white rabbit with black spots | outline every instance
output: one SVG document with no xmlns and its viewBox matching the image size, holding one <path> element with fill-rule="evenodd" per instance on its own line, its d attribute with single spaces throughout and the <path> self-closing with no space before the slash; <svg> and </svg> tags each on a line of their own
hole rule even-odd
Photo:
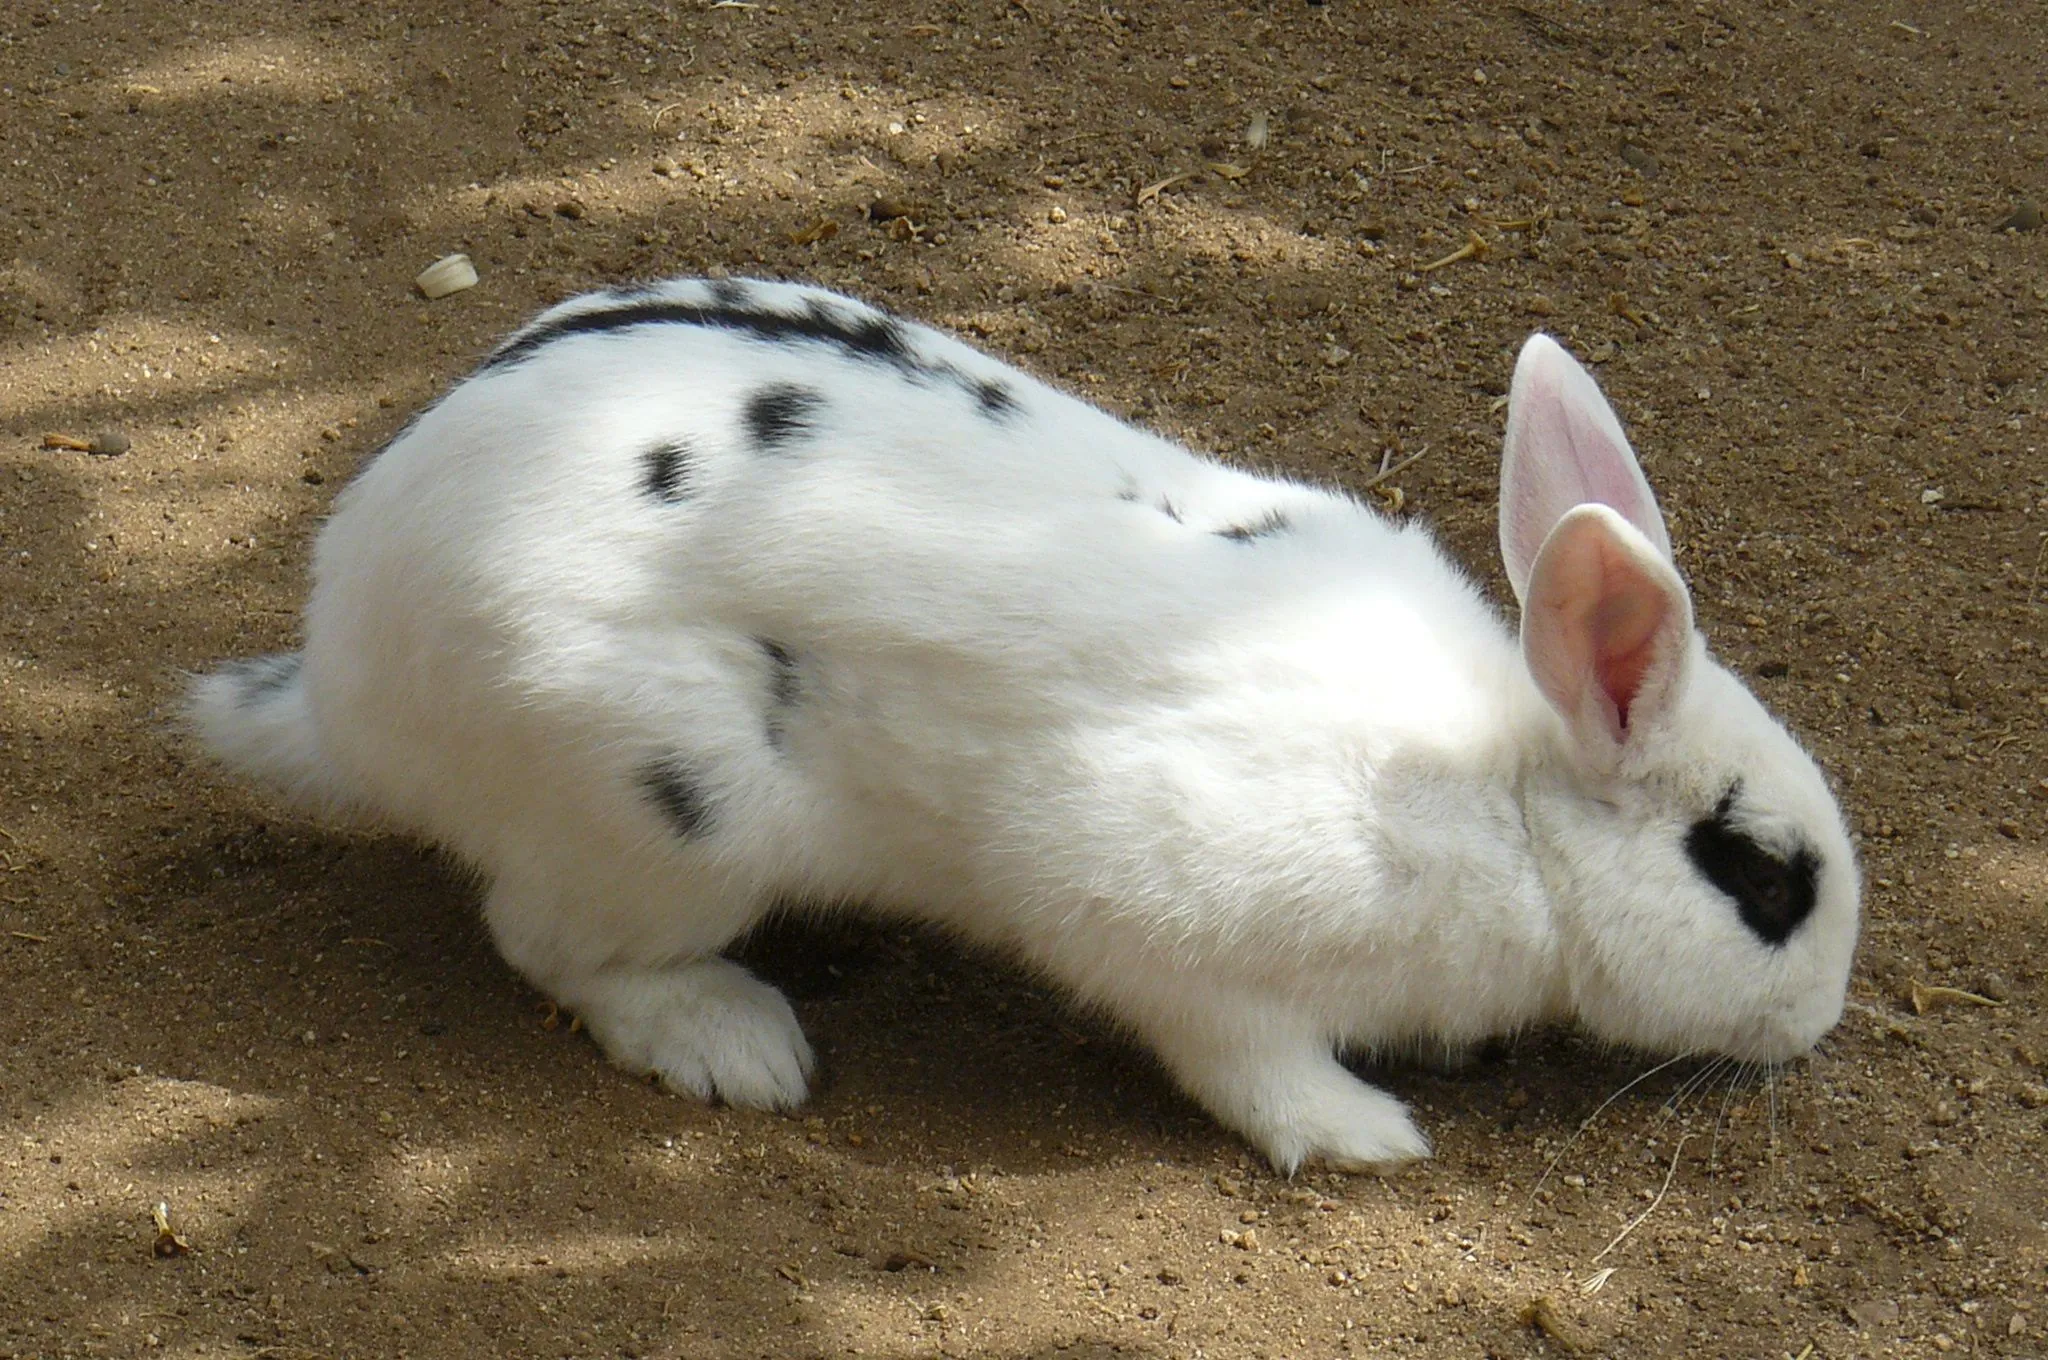
<svg viewBox="0 0 2048 1360">
<path fill-rule="evenodd" d="M 1839 1018 L 1859 922 L 1859 871 L 1836 804 L 1815 764 L 1703 645 L 1652 493 L 1596 384 L 1552 339 L 1532 337 L 1515 366 L 1503 474 L 1500 547 L 1522 610 L 1519 640 L 1420 527 L 1391 524 L 1344 495 L 1228 468 L 1135 428 L 937 332 L 813 287 L 719 279 L 595 293 L 544 312 L 395 439 L 346 490 L 317 543 L 302 652 L 228 665 L 195 684 L 189 718 L 213 753 L 314 808 L 353 814 L 439 842 L 486 877 L 488 925 L 509 962 L 585 1022 L 612 1059 L 703 1097 L 783 1109 L 805 1098 L 813 1053 L 784 997 L 719 953 L 779 904 L 860 905 L 917 918 L 1007 950 L 1149 1043 L 1184 1089 L 1281 1168 L 1386 1166 L 1428 1153 L 1401 1102 L 1347 1071 L 1340 1052 L 1458 1045 L 1559 1019 L 1624 1044 L 1772 1062 L 1802 1055 Z"/>
</svg>

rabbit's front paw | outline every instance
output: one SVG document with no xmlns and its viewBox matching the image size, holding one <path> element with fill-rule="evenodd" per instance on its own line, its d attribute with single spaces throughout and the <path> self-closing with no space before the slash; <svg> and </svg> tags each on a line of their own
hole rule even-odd
<svg viewBox="0 0 2048 1360">
<path fill-rule="evenodd" d="M 653 1073 L 673 1089 L 740 1107 L 787 1109 L 803 1102 L 815 1058 L 796 1017 L 782 994 L 727 959 L 712 957 L 665 969 L 607 971 L 563 989 L 563 1000 L 575 1008 L 610 1059 L 631 1071 Z"/>
<path fill-rule="evenodd" d="M 1355 1078 L 1337 1059 L 1314 1027 L 1277 1013 L 1235 1013 L 1223 1008 L 1199 1022 L 1154 1030 L 1158 1050 L 1184 1086 L 1222 1122 L 1244 1134 L 1285 1175 L 1314 1160 L 1341 1171 L 1384 1170 L 1428 1156 L 1431 1147 L 1399 1100 Z"/>
<path fill-rule="evenodd" d="M 1380 1172 L 1430 1156 L 1430 1145 L 1399 1100 L 1347 1074 L 1344 1083 L 1332 1081 L 1304 1101 L 1289 1141 L 1301 1150 L 1302 1160 L 1318 1159 L 1332 1170 L 1351 1172 Z"/>
</svg>

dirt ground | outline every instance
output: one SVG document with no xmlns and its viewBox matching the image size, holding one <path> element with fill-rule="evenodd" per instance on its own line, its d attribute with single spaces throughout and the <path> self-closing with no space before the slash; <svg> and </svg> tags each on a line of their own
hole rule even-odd
<svg viewBox="0 0 2048 1360">
<path fill-rule="evenodd" d="M 2048 636 L 2048 235 L 2023 205 L 2048 198 L 2043 4 L 1822 3 L 1102 6 L 1087 0 L 274 4 L 237 0 L 70 0 L 0 13 L 0 1356 L 421 1357 L 1788 1356 L 2048 1354 L 2048 931 Z M 301 822 L 201 765 L 167 721 L 180 670 L 292 643 L 311 534 L 353 468 L 526 313 L 599 282 L 711 269 L 822 281 L 943 325 L 1108 406 L 1231 458 L 1360 487 L 1388 455 L 1426 454 L 1389 484 L 1489 574 L 1501 396 L 1520 337 L 1543 325 L 1597 363 L 1667 507 L 1709 638 L 1814 748 L 1841 787 L 1866 860 L 1868 921 L 1849 1013 L 1822 1053 L 1766 1089 L 1680 1064 L 1599 1105 L 1652 1064 L 1562 1033 L 1504 1045 L 1463 1074 L 1386 1070 L 1439 1143 L 1435 1161 L 1390 1179 L 1273 1175 L 1169 1086 L 1151 1060 L 1000 962 L 888 924 L 779 929 L 747 953 L 795 998 L 828 1077 L 801 1118 L 706 1109 L 618 1073 L 494 957 L 465 882 L 421 849 Z M 481 284 L 430 304 L 411 290 L 419 269 L 454 250 L 474 257 Z M 41 447 L 46 432 L 128 438 L 119 456 Z"/>
</svg>

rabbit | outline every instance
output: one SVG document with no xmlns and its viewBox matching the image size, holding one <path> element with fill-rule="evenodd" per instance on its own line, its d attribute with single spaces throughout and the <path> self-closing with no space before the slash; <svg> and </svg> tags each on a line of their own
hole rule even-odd
<svg viewBox="0 0 2048 1360">
<path fill-rule="evenodd" d="M 1859 923 L 1860 873 L 1838 806 L 1814 761 L 1703 644 L 1655 497 L 1596 382 L 1549 336 L 1532 336 L 1514 365 L 1499 503 L 1500 552 L 1521 609 L 1519 639 L 1428 533 L 1333 491 L 1231 468 L 1139 429 L 939 332 L 814 286 L 719 278 L 588 293 L 543 312 L 399 434 L 344 490 L 314 549 L 302 651 L 225 665 L 193 682 L 186 718 L 213 756 L 310 809 L 419 834 L 482 873 L 487 926 L 508 963 L 581 1019 L 611 1060 L 696 1096 L 780 1111 L 806 1099 L 814 1053 L 784 996 L 720 953 L 779 904 L 862 904 L 1005 950 L 1151 1048 L 1184 1091 L 1286 1174 L 1307 1163 L 1371 1171 L 1427 1156 L 1431 1146 L 1402 1103 L 1344 1066 L 1345 1053 L 1457 1046 L 1559 1020 L 1621 1045 L 1775 1063 L 1806 1053 L 1840 1017 Z"/>
</svg>

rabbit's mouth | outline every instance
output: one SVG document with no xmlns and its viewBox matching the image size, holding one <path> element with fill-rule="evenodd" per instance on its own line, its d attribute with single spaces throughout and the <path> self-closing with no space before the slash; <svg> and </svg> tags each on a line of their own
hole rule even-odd
<svg viewBox="0 0 2048 1360">
<path fill-rule="evenodd" d="M 1785 1015 L 1766 1017 L 1746 1026 L 1730 1041 L 1711 1045 L 1723 1055 L 1740 1061 L 1773 1065 L 1795 1062 L 1810 1054 L 1819 1040 L 1832 1026 L 1832 1021 L 1816 1026 L 1802 1016 Z"/>
</svg>

